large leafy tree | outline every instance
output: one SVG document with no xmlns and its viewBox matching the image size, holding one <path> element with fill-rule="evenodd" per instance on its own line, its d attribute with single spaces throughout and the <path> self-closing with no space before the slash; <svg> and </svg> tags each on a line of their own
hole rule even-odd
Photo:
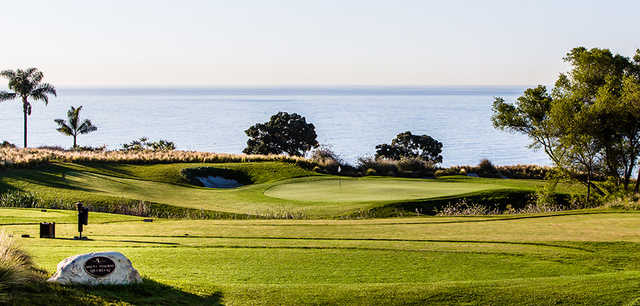
<svg viewBox="0 0 640 306">
<path fill-rule="evenodd" d="M 54 119 L 58 126 L 57 131 L 65 135 L 73 137 L 73 148 L 77 148 L 77 136 L 81 134 L 87 134 L 96 131 L 97 127 L 93 125 L 91 121 L 87 119 L 81 121 L 79 117 L 80 111 L 82 110 L 82 106 L 76 107 L 71 106 L 67 113 L 67 121 L 60 119 Z"/>
<path fill-rule="evenodd" d="M 268 122 L 255 124 L 245 131 L 248 137 L 247 146 L 242 153 L 251 154 L 279 154 L 286 153 L 291 156 L 303 156 L 313 148 L 318 147 L 317 136 L 315 130 L 315 126 L 311 123 L 307 123 L 305 118 L 295 113 L 290 114 L 285 112 L 279 112 L 271 117 Z"/>
<path fill-rule="evenodd" d="M 614 55 L 607 49 L 588 49 L 580 47 L 571 50 L 564 59 L 572 66 L 571 70 L 560 75 L 550 94 L 544 86 L 527 89 L 514 105 L 507 103 L 501 98 L 496 98 L 493 105 L 494 114 L 492 118 L 494 127 L 528 135 L 532 140 L 531 147 L 542 148 L 549 157 L 561 170 L 584 183 L 588 188 L 595 187 L 590 180 L 596 173 L 610 176 L 627 188 L 640 151 L 640 68 L 640 50 L 632 60 L 619 54 Z"/>
<path fill-rule="evenodd" d="M 27 148 L 27 141 L 28 117 L 31 113 L 32 109 L 32 105 L 30 101 L 42 101 L 46 104 L 48 104 L 49 95 L 56 96 L 56 89 L 50 84 L 43 82 L 43 73 L 34 67 L 24 70 L 19 69 L 15 70 L 5 70 L 0 72 L 0 76 L 8 79 L 8 87 L 10 91 L 0 91 L 0 102 L 9 100 L 18 99 L 22 102 L 24 119 L 24 147 Z"/>
<path fill-rule="evenodd" d="M 545 86 L 540 85 L 535 88 L 526 89 L 522 96 L 518 98 L 516 104 L 509 104 L 503 98 L 497 97 L 493 104 L 493 110 L 494 114 L 492 118 L 493 124 L 497 128 L 527 135 L 533 140 L 530 147 L 536 149 L 543 149 L 553 162 L 558 162 L 562 157 L 562 152 L 558 152 L 558 138 L 559 132 L 556 127 L 552 125 L 550 114 L 552 103 L 552 99 Z"/>
<path fill-rule="evenodd" d="M 391 144 L 383 144 L 376 146 L 376 158 L 381 158 L 395 160 L 399 160 L 405 158 L 417 158 L 427 162 L 441 163 L 443 159 L 441 155 L 443 144 L 430 136 L 426 135 L 413 135 L 410 131 L 406 131 L 397 135 L 392 141 Z"/>
</svg>

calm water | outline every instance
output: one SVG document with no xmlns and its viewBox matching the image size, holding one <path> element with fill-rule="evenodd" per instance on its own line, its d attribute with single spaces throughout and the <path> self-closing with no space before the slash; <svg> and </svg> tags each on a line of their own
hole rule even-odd
<svg viewBox="0 0 640 306">
<path fill-rule="evenodd" d="M 53 119 L 66 117 L 66 111 L 70 105 L 84 105 L 82 117 L 91 119 L 99 128 L 97 132 L 79 137 L 79 145 L 105 145 L 114 149 L 135 138 L 146 136 L 154 140 L 161 138 L 174 141 L 179 149 L 217 152 L 240 153 L 246 144 L 244 130 L 254 123 L 267 121 L 270 116 L 278 111 L 297 112 L 315 125 L 320 143 L 329 145 L 346 160 L 354 161 L 360 156 L 373 155 L 375 145 L 388 142 L 397 134 L 407 130 L 419 134 L 428 134 L 443 142 L 444 165 L 477 164 L 481 158 L 487 158 L 498 164 L 536 163 L 548 164 L 544 154 L 527 149 L 528 138 L 495 130 L 490 123 L 492 97 L 501 96 L 512 102 L 524 88 L 472 87 L 421 87 L 399 88 L 367 87 L 344 88 L 232 88 L 196 89 L 59 89 L 59 95 L 46 106 L 36 102 L 30 119 L 29 146 L 56 145 L 70 147 L 72 139 L 58 133 Z M 22 120 L 21 107 L 17 101 L 0 103 L 0 139 L 22 145 Z"/>
</svg>

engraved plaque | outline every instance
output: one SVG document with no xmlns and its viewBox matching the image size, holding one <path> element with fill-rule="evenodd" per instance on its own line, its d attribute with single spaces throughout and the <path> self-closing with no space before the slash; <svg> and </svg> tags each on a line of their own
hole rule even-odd
<svg viewBox="0 0 640 306">
<path fill-rule="evenodd" d="M 84 267 L 85 271 L 90 275 L 94 277 L 102 277 L 107 275 L 111 273 L 115 270 L 116 265 L 110 258 L 99 256 L 91 258 L 85 262 Z"/>
</svg>

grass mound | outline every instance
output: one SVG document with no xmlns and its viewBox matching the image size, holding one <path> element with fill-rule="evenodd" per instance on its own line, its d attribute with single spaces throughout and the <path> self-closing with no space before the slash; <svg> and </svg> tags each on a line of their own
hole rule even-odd
<svg viewBox="0 0 640 306">
<path fill-rule="evenodd" d="M 326 218 L 363 217 L 362 211 L 371 211 L 366 216 L 392 216 L 413 213 L 417 210 L 422 214 L 434 213 L 432 208 L 457 202 L 462 198 L 519 207 L 526 197 L 545 184 L 539 180 L 515 180 L 461 177 L 441 177 L 434 179 L 413 179 L 382 177 L 343 178 L 317 173 L 291 163 L 275 162 L 253 162 L 220 164 L 200 163 L 182 163 L 143 165 L 108 163 L 53 163 L 30 169 L 5 169 L 0 177 L 0 193 L 12 190 L 36 194 L 41 200 L 35 205 L 4 205 L 0 198 L 0 206 L 38 207 L 72 209 L 75 202 L 82 201 L 96 211 L 129 214 L 143 216 L 207 219 L 211 218 L 234 219 L 267 218 Z M 193 173 L 204 172 L 229 174 L 251 184 L 225 190 L 221 189 L 199 187 L 191 183 Z M 559 186 L 558 191 L 562 193 L 576 192 L 572 186 Z M 402 214 L 389 213 L 402 210 Z"/>
</svg>

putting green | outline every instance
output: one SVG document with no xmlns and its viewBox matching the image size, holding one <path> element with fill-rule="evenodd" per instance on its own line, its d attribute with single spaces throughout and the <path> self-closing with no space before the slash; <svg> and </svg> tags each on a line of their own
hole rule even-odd
<svg viewBox="0 0 640 306">
<path fill-rule="evenodd" d="M 352 202 L 375 201 L 387 201 L 421 199 L 461 194 L 483 190 L 504 188 L 504 186 L 492 184 L 487 184 L 452 182 L 441 182 L 418 179 L 361 178 L 363 179 L 325 179 L 301 182 L 295 182 L 278 185 L 266 190 L 264 194 L 270 197 L 291 200 L 315 202 Z"/>
</svg>

